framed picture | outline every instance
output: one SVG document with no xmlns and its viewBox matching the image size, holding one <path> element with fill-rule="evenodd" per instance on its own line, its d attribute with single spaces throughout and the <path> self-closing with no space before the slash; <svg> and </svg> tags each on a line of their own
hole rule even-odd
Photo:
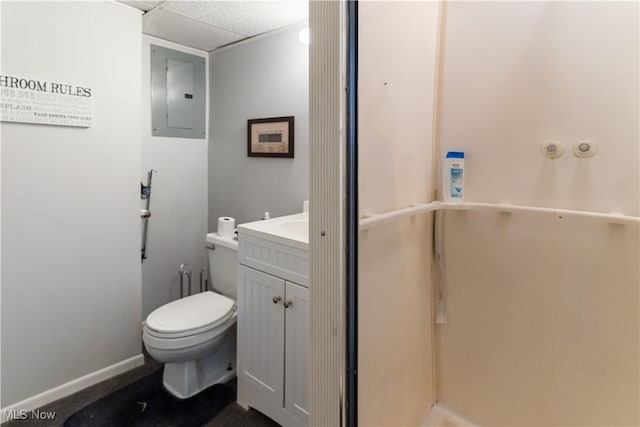
<svg viewBox="0 0 640 427">
<path fill-rule="evenodd" d="M 294 116 L 283 117 L 256 119 L 248 120 L 248 136 L 247 155 L 251 157 L 269 157 L 294 158 Z"/>
</svg>

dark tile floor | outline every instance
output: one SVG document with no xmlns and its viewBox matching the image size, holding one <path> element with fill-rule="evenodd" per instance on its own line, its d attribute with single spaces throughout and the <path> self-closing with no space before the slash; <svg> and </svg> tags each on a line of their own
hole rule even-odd
<svg viewBox="0 0 640 427">
<path fill-rule="evenodd" d="M 146 356 L 144 365 L 88 388 L 39 408 L 42 412 L 54 411 L 56 415 L 54 420 L 41 420 L 31 419 L 10 421 L 3 423 L 1 427 L 58 427 L 63 425 L 65 419 L 82 408 L 115 391 L 159 369 L 163 365 Z M 277 423 L 260 413 L 254 410 L 247 411 L 236 403 L 232 402 L 203 427 L 278 427 Z M 236 379 L 227 384 L 236 389 Z"/>
</svg>

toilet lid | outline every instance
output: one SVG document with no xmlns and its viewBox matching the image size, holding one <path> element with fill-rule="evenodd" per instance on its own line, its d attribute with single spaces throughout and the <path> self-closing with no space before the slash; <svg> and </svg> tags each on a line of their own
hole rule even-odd
<svg viewBox="0 0 640 427">
<path fill-rule="evenodd" d="M 208 327 L 207 329 L 214 328 L 227 320 L 234 310 L 235 302 L 231 299 L 219 294 L 209 291 L 189 296 L 169 303 L 156 309 L 147 317 L 146 322 L 147 327 L 153 330 L 162 333 L 175 334 Z"/>
</svg>

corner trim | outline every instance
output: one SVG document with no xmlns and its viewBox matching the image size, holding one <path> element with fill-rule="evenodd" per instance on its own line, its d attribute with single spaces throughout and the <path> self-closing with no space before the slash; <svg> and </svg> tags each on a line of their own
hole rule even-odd
<svg viewBox="0 0 640 427">
<path fill-rule="evenodd" d="M 144 354 L 140 354 L 73 380 L 43 392 L 1 409 L 0 412 L 4 413 L 8 411 L 18 411 L 23 410 L 30 411 L 41 407 L 56 400 L 67 396 L 132 369 L 144 364 Z"/>
<path fill-rule="evenodd" d="M 435 427 L 445 425 L 452 425 L 458 427 L 479 427 L 479 424 L 474 423 L 454 411 L 445 404 L 437 403 L 431 407 L 426 419 L 421 424 L 422 427 Z"/>
</svg>

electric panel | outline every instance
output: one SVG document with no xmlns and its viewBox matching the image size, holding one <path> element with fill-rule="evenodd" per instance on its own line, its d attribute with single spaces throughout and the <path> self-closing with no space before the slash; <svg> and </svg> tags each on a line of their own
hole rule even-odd
<svg viewBox="0 0 640 427">
<path fill-rule="evenodd" d="M 158 136 L 192 138 L 205 138 L 205 104 L 206 98 L 205 75 L 205 58 L 151 44 L 151 86 L 152 136 Z"/>
</svg>

